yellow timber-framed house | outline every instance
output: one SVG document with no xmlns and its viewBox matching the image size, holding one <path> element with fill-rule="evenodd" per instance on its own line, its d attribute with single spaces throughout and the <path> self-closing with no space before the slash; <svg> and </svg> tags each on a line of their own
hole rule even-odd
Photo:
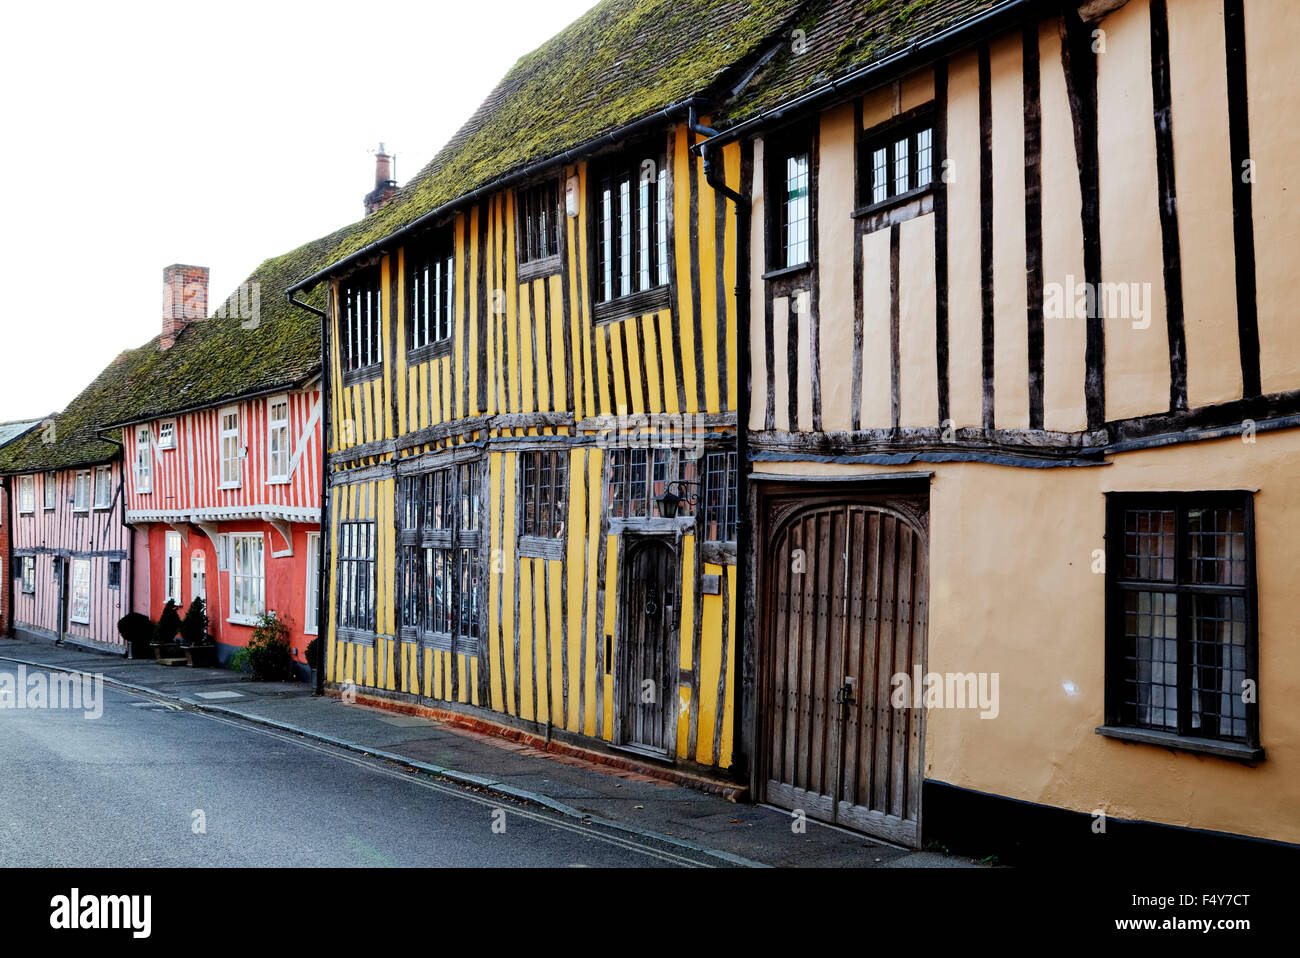
<svg viewBox="0 0 1300 958">
<path fill-rule="evenodd" d="M 1045 833 L 1088 842 L 1196 840 L 1294 849 L 1299 842 L 1300 724 L 1289 707 L 1300 673 L 1287 613 L 1295 582 L 1300 345 L 1288 308 L 1300 292 L 1287 190 L 1300 179 L 1300 107 L 1283 45 L 1300 24 L 1285 0 L 1175 0 L 664 3 L 607 0 L 519 63 L 434 161 L 361 224 L 331 263 L 293 286 L 326 310 L 328 681 L 331 689 L 622 761 L 640 761 L 905 845 L 980 834 L 1027 847 Z"/>
</svg>

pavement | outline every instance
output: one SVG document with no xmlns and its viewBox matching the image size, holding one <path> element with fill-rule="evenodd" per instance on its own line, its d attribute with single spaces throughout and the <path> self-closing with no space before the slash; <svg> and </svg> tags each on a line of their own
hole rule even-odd
<svg viewBox="0 0 1300 958">
<path fill-rule="evenodd" d="M 742 804 L 633 771 L 603 765 L 412 716 L 311 694 L 306 682 L 257 682 L 229 670 L 162 666 L 150 660 L 133 660 L 42 640 L 0 639 L 0 663 L 8 672 L 20 664 L 47 670 L 102 675 L 107 687 L 180 705 L 181 710 L 252 723 L 299 739 L 370 758 L 422 779 L 458 785 L 461 792 L 544 808 L 559 819 L 661 850 L 671 849 L 687 860 L 755 867 L 981 867 L 970 859 L 938 852 L 905 849 L 809 820 L 798 830 L 788 812 L 770 807 Z"/>
</svg>

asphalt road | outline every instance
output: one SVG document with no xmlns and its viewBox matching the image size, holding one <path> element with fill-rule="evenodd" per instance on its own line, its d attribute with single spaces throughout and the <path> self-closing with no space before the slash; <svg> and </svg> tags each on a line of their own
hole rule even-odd
<svg viewBox="0 0 1300 958">
<path fill-rule="evenodd" d="M 390 764 L 248 723 L 178 706 L 104 686 L 102 716 L 88 719 L 81 711 L 0 707 L 0 866 L 239 867 L 282 866 L 662 867 L 727 864 L 705 854 L 578 822 L 532 805 L 514 804 Z M 14 674 L 15 666 L 0 662 L 0 674 Z"/>
</svg>

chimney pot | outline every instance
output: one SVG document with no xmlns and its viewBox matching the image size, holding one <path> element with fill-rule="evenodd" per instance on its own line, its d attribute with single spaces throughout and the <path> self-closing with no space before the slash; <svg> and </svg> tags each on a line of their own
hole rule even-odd
<svg viewBox="0 0 1300 958">
<path fill-rule="evenodd" d="M 384 207 L 390 201 L 397 191 L 397 185 L 395 177 L 395 156 L 387 152 L 385 144 L 380 142 L 376 157 L 375 185 L 373 190 L 364 197 L 366 216 Z"/>
<path fill-rule="evenodd" d="M 209 278 L 209 268 L 182 264 L 174 264 L 164 269 L 162 324 L 160 347 L 165 350 L 171 348 L 185 327 L 192 322 L 206 318 L 208 306 Z"/>
</svg>

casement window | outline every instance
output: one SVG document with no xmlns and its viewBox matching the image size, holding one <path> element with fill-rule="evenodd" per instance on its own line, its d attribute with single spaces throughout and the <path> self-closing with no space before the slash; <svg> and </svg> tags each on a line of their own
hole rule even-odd
<svg viewBox="0 0 1300 958">
<path fill-rule="evenodd" d="M 518 242 L 518 256 L 520 265 L 543 263 L 559 254 L 559 248 L 561 213 L 559 184 L 556 179 L 549 179 L 530 187 L 518 190 L 516 195 Z"/>
<path fill-rule="evenodd" d="M 289 399 L 282 396 L 268 400 L 267 440 L 268 482 L 287 482 L 289 478 L 290 454 L 290 440 Z"/>
<path fill-rule="evenodd" d="M 261 533 L 248 534 L 232 533 L 229 537 L 230 559 L 230 591 L 231 621 L 251 625 L 256 623 L 257 617 L 266 611 L 265 594 L 264 538 Z"/>
<path fill-rule="evenodd" d="M 110 560 L 107 569 L 107 588 L 116 590 L 121 588 L 121 580 L 122 564 L 121 560 Z"/>
<path fill-rule="evenodd" d="M 91 491 L 91 472 L 86 470 L 76 472 L 74 482 L 74 512 L 89 512 Z"/>
<path fill-rule="evenodd" d="M 53 471 L 44 473 L 42 480 L 43 508 L 46 511 L 51 511 L 55 509 L 57 498 L 57 473 Z"/>
<path fill-rule="evenodd" d="M 238 407 L 229 407 L 219 410 L 219 427 L 220 487 L 225 488 L 235 488 L 241 485 L 242 463 L 240 441 L 240 416 Z"/>
<path fill-rule="evenodd" d="M 1241 752 L 1259 758 L 1256 596 L 1253 501 L 1246 492 L 1141 494 L 1110 493 L 1107 497 L 1107 550 L 1106 725 L 1104 734 L 1208 751 Z"/>
<path fill-rule="evenodd" d="M 29 594 L 33 594 L 35 590 L 35 556 L 22 556 L 20 560 L 21 592 Z"/>
<path fill-rule="evenodd" d="M 109 507 L 111 503 L 112 479 L 111 467 L 107 466 L 96 467 L 94 478 L 94 508 L 99 509 L 104 509 Z"/>
<path fill-rule="evenodd" d="M 704 515 L 704 540 L 710 542 L 734 542 L 736 538 L 737 520 L 737 454 L 733 452 L 707 453 L 705 460 L 705 473 L 703 487 Z"/>
<path fill-rule="evenodd" d="M 152 486 L 152 441 L 150 427 L 146 425 L 137 427 L 136 432 L 135 467 L 137 493 L 150 493 Z"/>
<path fill-rule="evenodd" d="M 305 594 L 304 633 L 314 635 L 319 633 L 319 620 L 320 576 L 321 538 L 319 533 L 307 533 L 307 561 Z"/>
<path fill-rule="evenodd" d="M 595 195 L 594 231 L 596 301 L 602 303 L 665 286 L 669 283 L 669 257 L 668 214 L 670 202 L 670 179 L 664 154 L 630 155 L 615 163 L 607 164 L 600 172 Z"/>
<path fill-rule="evenodd" d="M 793 268 L 809 263 L 811 258 L 811 151 L 805 146 L 796 146 L 779 153 L 777 162 L 768 167 L 773 178 L 772 186 L 776 209 L 775 269 Z"/>
<path fill-rule="evenodd" d="M 660 517 L 658 501 L 671 486 L 682 497 L 674 515 L 680 517 L 693 515 L 692 500 L 696 497 L 697 461 L 681 449 L 663 448 L 632 449 L 616 448 L 607 451 L 608 469 L 607 500 L 611 517 L 630 519 Z"/>
<path fill-rule="evenodd" d="M 376 266 L 358 271 L 340 284 L 340 328 L 338 338 L 342 367 L 345 372 L 377 366 L 382 360 L 383 293 L 380 268 Z"/>
<path fill-rule="evenodd" d="M 160 450 L 170 450 L 175 448 L 176 442 L 176 424 L 174 420 L 164 420 L 159 425 L 159 430 L 158 434 L 157 445 Z"/>
<path fill-rule="evenodd" d="M 19 493 L 18 498 L 20 514 L 30 514 L 35 512 L 34 497 L 34 476 L 27 475 L 19 477 L 18 482 Z"/>
<path fill-rule="evenodd" d="M 562 539 L 565 531 L 567 496 L 567 454 L 563 451 L 537 451 L 519 453 L 520 491 L 522 508 L 521 535 L 526 537 Z"/>
<path fill-rule="evenodd" d="M 73 559 L 71 563 L 71 582 L 69 615 L 72 622 L 82 624 L 90 624 L 90 604 L 91 600 L 90 589 L 91 564 L 89 559 Z"/>
<path fill-rule="evenodd" d="M 375 569 L 376 525 L 374 521 L 347 521 L 339 523 L 338 536 L 338 556 L 336 561 L 338 598 L 338 628 L 372 634 L 375 630 Z"/>
<path fill-rule="evenodd" d="M 412 351 L 450 342 L 453 330 L 455 284 L 454 237 L 452 230 L 448 228 L 436 234 L 423 248 L 408 249 L 406 339 L 407 349 Z"/>
<path fill-rule="evenodd" d="M 891 121 L 865 134 L 859 142 L 859 203 L 863 206 L 873 206 L 912 192 L 926 189 L 932 185 L 934 160 L 933 141 L 933 118 L 930 109 L 902 122 Z"/>
<path fill-rule="evenodd" d="M 179 532 L 173 531 L 166 531 L 165 536 L 165 600 L 169 600 L 180 606 L 182 601 L 181 590 L 181 536 Z"/>
<path fill-rule="evenodd" d="M 206 560 L 204 552 L 195 550 L 191 556 L 191 602 L 195 599 L 203 599 L 206 603 Z"/>
<path fill-rule="evenodd" d="M 402 564 L 402 628 L 406 637 L 422 639 L 434 647 L 452 649 L 454 636 L 467 643 L 478 641 L 481 592 L 479 510 L 480 502 L 479 463 L 461 463 L 455 466 L 402 478 L 402 527 L 400 533 Z"/>
</svg>

